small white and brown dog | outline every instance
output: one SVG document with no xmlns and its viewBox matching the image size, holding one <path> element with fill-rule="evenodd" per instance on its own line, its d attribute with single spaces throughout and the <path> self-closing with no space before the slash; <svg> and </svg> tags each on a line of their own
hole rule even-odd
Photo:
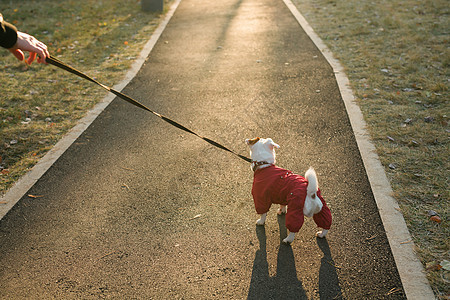
<svg viewBox="0 0 450 300">
<path fill-rule="evenodd" d="M 317 177 L 314 169 L 310 168 L 303 177 L 285 169 L 275 166 L 276 160 L 275 148 L 281 147 L 269 138 L 265 139 L 257 137 L 252 139 L 246 139 L 245 142 L 250 148 L 250 153 L 252 161 L 251 167 L 254 172 L 254 177 L 252 191 L 256 212 L 261 215 L 256 224 L 261 226 L 265 224 L 267 213 L 269 211 L 271 204 L 279 204 L 278 215 L 286 214 L 286 226 L 289 231 L 289 235 L 282 241 L 289 244 L 293 242 L 295 235 L 303 225 L 304 220 L 304 216 L 312 217 L 316 223 L 322 230 L 317 232 L 316 236 L 320 238 L 324 238 L 330 229 L 332 220 L 330 211 L 319 190 Z"/>
</svg>

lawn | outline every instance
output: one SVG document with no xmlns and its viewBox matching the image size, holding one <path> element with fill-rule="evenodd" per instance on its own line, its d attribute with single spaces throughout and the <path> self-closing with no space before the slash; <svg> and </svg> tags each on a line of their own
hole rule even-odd
<svg viewBox="0 0 450 300">
<path fill-rule="evenodd" d="M 449 1 L 396 0 L 382 1 L 352 0 L 293 0 L 303 15 L 345 68 L 358 103 L 366 120 L 370 134 L 394 191 L 394 196 L 399 204 L 415 243 L 417 252 L 426 270 L 428 278 L 436 295 L 443 298 L 449 297 L 449 271 L 441 267 L 449 260 L 449 227 L 447 222 L 449 215 L 449 125 L 449 57 Z M 429 215 L 429 210 L 438 213 L 442 223 L 435 222 Z"/>
</svg>

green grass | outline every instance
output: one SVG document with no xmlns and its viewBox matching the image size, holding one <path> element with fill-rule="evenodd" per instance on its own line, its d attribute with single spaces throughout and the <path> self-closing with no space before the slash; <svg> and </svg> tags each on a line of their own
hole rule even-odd
<svg viewBox="0 0 450 300">
<path fill-rule="evenodd" d="M 416 250 L 427 271 L 427 276 L 437 297 L 449 296 L 449 284 L 444 279 L 448 272 L 435 267 L 444 260 L 449 260 L 449 189 L 448 185 L 449 171 L 449 134 L 448 119 L 450 111 L 449 101 L 449 37 L 449 1 L 393 0 L 385 1 L 349 0 L 293 0 L 313 28 L 343 65 L 350 80 L 352 88 L 363 113 L 381 161 L 384 166 L 416 246 Z M 439 224 L 429 220 L 427 210 L 434 210 L 439 213 L 443 221 Z"/>
<path fill-rule="evenodd" d="M 16 1 L 0 0 L 1 11 L 5 19 L 16 26 L 20 30 L 30 34 L 47 44 L 52 55 L 94 77 L 102 83 L 111 86 L 119 82 L 134 61 L 160 21 L 160 14 L 143 13 L 137 0 L 112 0 L 104 1 L 94 0 L 82 1 L 64 0 L 58 1 L 50 0 L 34 1 L 30 0 Z M 16 59 L 5 49 L 0 49 L 0 75 L 2 79 L 0 98 L 0 193 L 4 193 L 22 176 L 63 136 L 73 127 L 80 118 L 106 95 L 105 91 L 86 81 L 49 65 L 34 64 L 27 66 Z M 171 1 L 166 1 L 167 8 Z"/>
</svg>

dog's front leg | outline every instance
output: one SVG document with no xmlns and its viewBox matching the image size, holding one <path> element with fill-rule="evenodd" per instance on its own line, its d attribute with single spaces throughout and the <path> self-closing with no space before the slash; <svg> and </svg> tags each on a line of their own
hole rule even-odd
<svg viewBox="0 0 450 300">
<path fill-rule="evenodd" d="M 265 223 L 266 218 L 267 214 L 268 213 L 263 213 L 265 214 L 259 215 L 261 216 L 260 219 L 257 220 L 256 224 L 260 226 L 264 225 Z"/>
<path fill-rule="evenodd" d="M 293 242 L 295 237 L 295 233 L 291 232 L 290 232 L 288 236 L 284 239 L 283 238 L 283 243 L 287 244 L 291 244 Z"/>
</svg>

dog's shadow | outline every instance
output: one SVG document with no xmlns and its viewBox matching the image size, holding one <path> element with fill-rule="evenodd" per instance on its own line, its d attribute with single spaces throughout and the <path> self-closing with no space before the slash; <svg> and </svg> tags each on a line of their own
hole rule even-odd
<svg viewBox="0 0 450 300">
<path fill-rule="evenodd" d="M 285 226 L 285 216 L 279 216 L 278 219 L 280 229 L 280 246 L 277 259 L 277 269 L 275 277 L 270 277 L 269 272 L 269 268 L 267 258 L 265 226 L 256 226 L 256 233 L 259 241 L 260 247 L 256 252 L 253 266 L 252 275 L 248 296 L 248 299 L 308 299 L 305 291 L 303 288 L 302 283 L 297 277 L 294 255 L 291 246 L 282 244 L 281 242 L 287 235 L 287 230 Z"/>
<path fill-rule="evenodd" d="M 332 258 L 330 249 L 327 240 L 323 239 L 317 238 L 317 242 L 319 247 L 324 255 L 321 260 L 321 264 L 319 272 L 319 289 L 320 299 L 340 299 L 342 296 L 342 294 L 336 269 L 338 268 L 335 264 Z"/>
<path fill-rule="evenodd" d="M 267 258 L 266 241 L 266 234 L 264 226 L 256 226 L 256 233 L 259 241 L 260 247 L 256 252 L 253 266 L 252 275 L 248 296 L 248 299 L 308 299 L 301 282 L 297 277 L 294 254 L 291 246 L 283 244 L 282 240 L 287 237 L 287 230 L 285 224 L 285 216 L 278 216 L 280 235 L 280 246 L 277 259 L 277 269 L 275 277 L 270 277 Z M 324 255 L 322 259 L 319 274 L 319 291 L 320 299 L 338 299 L 341 293 L 336 269 L 327 240 L 323 239 L 317 238 L 318 245 Z"/>
</svg>

